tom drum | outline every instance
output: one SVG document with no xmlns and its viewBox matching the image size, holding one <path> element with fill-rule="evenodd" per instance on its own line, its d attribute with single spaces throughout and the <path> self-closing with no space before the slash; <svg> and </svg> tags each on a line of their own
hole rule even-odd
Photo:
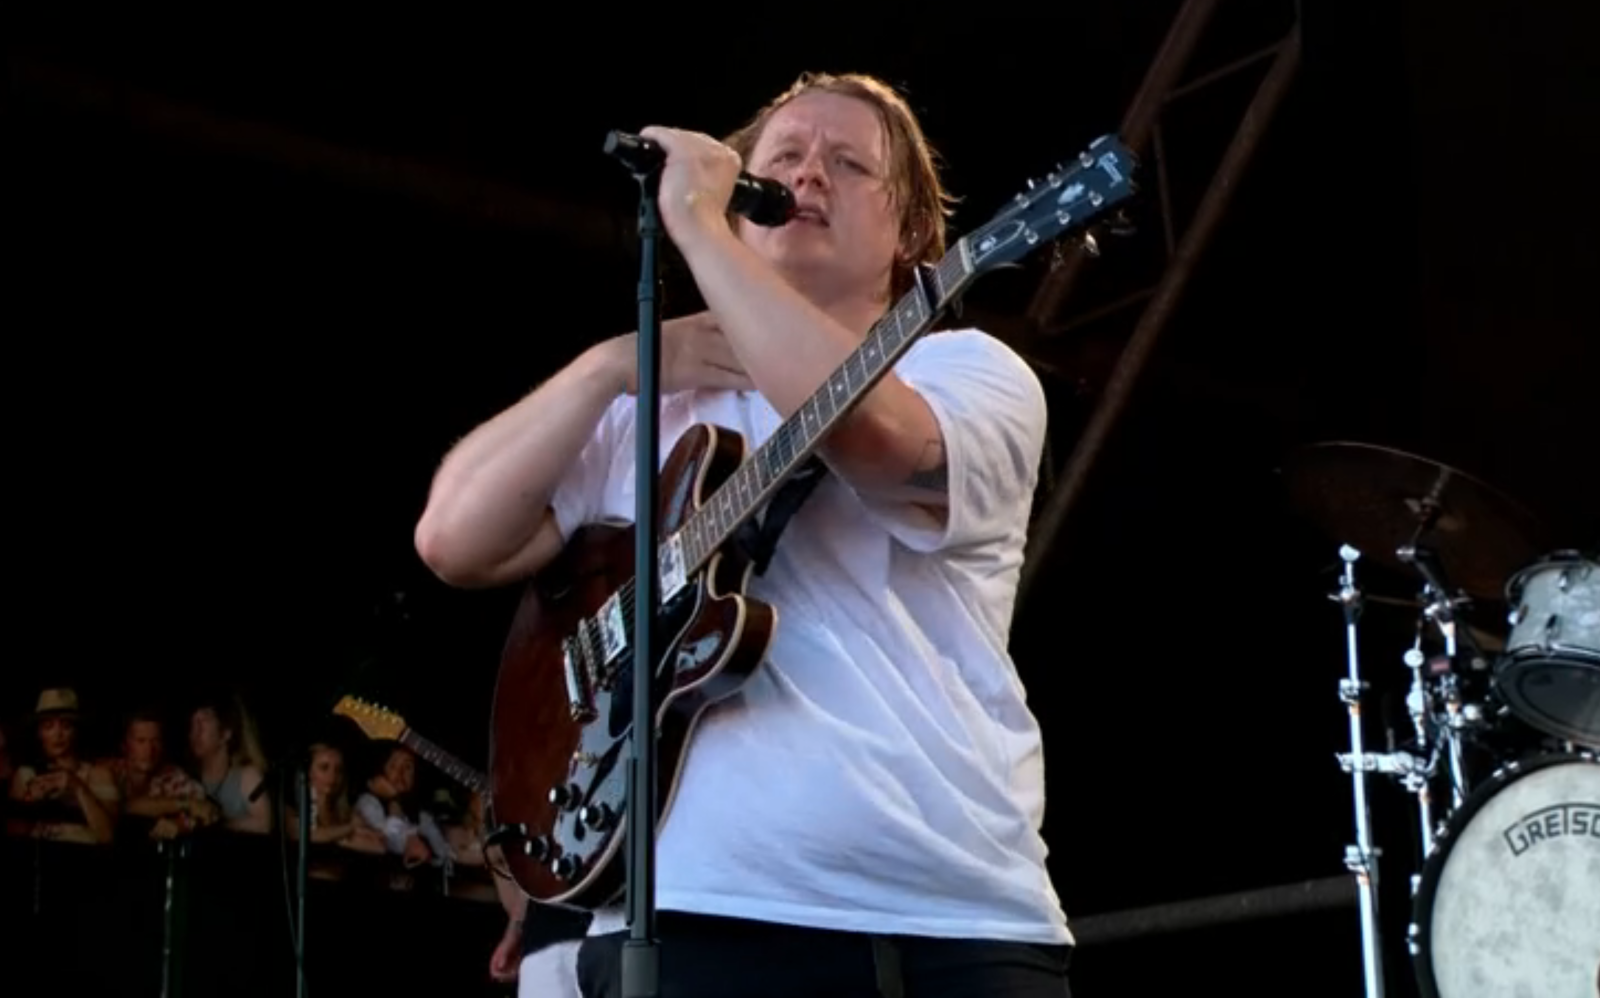
<svg viewBox="0 0 1600 998">
<path fill-rule="evenodd" d="M 1543 757 L 1505 767 L 1477 789 L 1452 816 L 1424 865 L 1411 932 L 1418 982 L 1424 998 L 1596 998 L 1600 995 L 1600 763 L 1592 753 Z"/>
<path fill-rule="evenodd" d="M 1590 747 L 1600 747 L 1600 563 L 1573 553 L 1559 553 L 1521 571 L 1507 585 L 1510 631 L 1504 653 L 1496 665 L 1495 686 L 1508 708 L 1523 721 L 1545 733 Z"/>
</svg>

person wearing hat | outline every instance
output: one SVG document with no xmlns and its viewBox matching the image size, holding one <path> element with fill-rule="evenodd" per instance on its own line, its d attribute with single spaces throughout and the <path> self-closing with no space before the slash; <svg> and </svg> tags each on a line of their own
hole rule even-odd
<svg viewBox="0 0 1600 998">
<path fill-rule="evenodd" d="M 40 767 L 22 765 L 14 772 L 9 796 L 21 806 L 21 820 L 30 826 L 30 834 L 36 837 L 96 844 L 111 842 L 119 804 L 119 793 L 108 769 L 79 758 L 77 751 L 78 696 L 72 688 L 47 688 L 40 693 L 33 715 L 43 763 Z"/>
</svg>

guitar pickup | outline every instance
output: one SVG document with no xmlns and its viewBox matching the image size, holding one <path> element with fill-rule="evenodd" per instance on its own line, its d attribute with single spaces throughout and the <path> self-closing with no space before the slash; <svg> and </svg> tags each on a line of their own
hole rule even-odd
<svg viewBox="0 0 1600 998">
<path fill-rule="evenodd" d="M 629 647 L 627 622 L 620 593 L 613 593 L 602 606 L 597 618 L 603 664 L 607 667 L 613 667 L 621 654 Z"/>
<path fill-rule="evenodd" d="M 563 667 L 569 702 L 570 717 L 575 721 L 585 724 L 596 717 L 593 699 L 589 670 L 580 649 L 572 637 L 563 640 Z"/>
</svg>

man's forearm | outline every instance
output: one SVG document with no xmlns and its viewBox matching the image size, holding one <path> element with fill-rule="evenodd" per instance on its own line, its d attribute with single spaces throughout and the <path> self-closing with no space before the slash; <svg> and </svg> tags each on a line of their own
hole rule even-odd
<svg viewBox="0 0 1600 998">
<path fill-rule="evenodd" d="M 544 511 L 564 469 L 575 460 L 605 412 L 626 385 L 612 343 L 592 348 L 519 402 L 469 433 L 449 452 L 436 473 L 425 510 L 415 530 L 417 549 L 434 570 L 472 575 L 505 561 L 527 545 L 542 521 Z"/>
<path fill-rule="evenodd" d="M 843 363 L 863 338 L 797 292 L 731 232 L 715 229 L 696 237 L 684 250 L 704 299 L 758 390 L 781 416 L 788 419 Z M 917 473 L 942 463 L 943 451 L 937 422 L 919 395 L 891 372 L 879 381 L 847 418 L 836 424 L 823 452 L 859 485 L 897 488 Z"/>
<path fill-rule="evenodd" d="M 520 923 L 525 917 L 527 902 L 527 896 L 509 876 L 494 872 L 493 878 L 499 900 L 510 921 Z M 485 853 L 486 863 L 493 872 L 504 865 L 504 858 L 498 846 L 492 846 Z"/>
<path fill-rule="evenodd" d="M 79 780 L 74 788 L 77 801 L 85 817 L 87 825 L 98 842 L 107 843 L 113 839 L 115 820 L 110 810 L 91 790 L 88 785 Z"/>
</svg>

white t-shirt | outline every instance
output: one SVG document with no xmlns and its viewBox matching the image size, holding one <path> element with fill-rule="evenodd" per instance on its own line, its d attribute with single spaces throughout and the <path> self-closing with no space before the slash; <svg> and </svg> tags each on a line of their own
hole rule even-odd
<svg viewBox="0 0 1600 998">
<path fill-rule="evenodd" d="M 927 400 L 942 429 L 949 470 L 949 511 L 943 529 L 915 507 L 866 501 L 831 472 L 790 520 L 765 575 L 752 577 L 748 593 L 775 606 L 779 617 L 767 659 L 740 693 L 704 714 L 690 744 L 673 808 L 658 836 L 657 908 L 847 931 L 1060 944 L 1072 941 L 1060 903 L 1046 872 L 1043 839 L 1044 775 L 1040 732 L 1006 647 L 1048 413 L 1039 380 L 1014 352 L 980 330 L 960 330 L 924 336 L 896 364 L 896 373 Z M 634 518 L 635 398 L 616 400 L 551 500 L 563 537 L 585 522 Z M 743 433 L 752 451 L 782 424 L 776 412 L 756 393 L 705 391 L 664 397 L 659 424 L 662 460 L 692 423 L 711 423 Z M 590 934 L 622 927 L 621 912 L 602 912 Z"/>
</svg>

